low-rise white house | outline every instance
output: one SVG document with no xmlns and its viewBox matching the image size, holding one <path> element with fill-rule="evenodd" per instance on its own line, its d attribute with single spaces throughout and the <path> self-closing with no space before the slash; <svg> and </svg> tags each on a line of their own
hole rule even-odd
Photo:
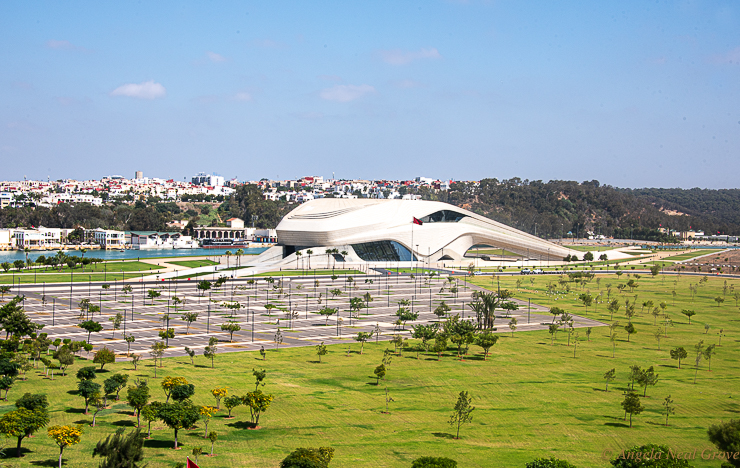
<svg viewBox="0 0 740 468">
<path fill-rule="evenodd" d="M 133 231 L 129 233 L 130 237 L 130 245 L 132 249 L 137 250 L 160 249 L 179 249 L 198 248 L 198 243 L 193 240 L 191 236 L 185 236 L 177 232 L 138 231 Z"/>
<path fill-rule="evenodd" d="M 125 247 L 126 243 L 126 236 L 123 231 L 109 230 L 99 228 L 92 231 L 92 237 L 94 242 L 98 244 L 104 249 L 120 249 Z"/>
<path fill-rule="evenodd" d="M 62 229 L 56 228 L 48 228 L 40 227 L 36 229 L 16 229 L 13 231 L 14 241 L 14 247 L 18 249 L 30 248 L 31 249 L 37 249 L 60 248 L 62 239 Z"/>
</svg>

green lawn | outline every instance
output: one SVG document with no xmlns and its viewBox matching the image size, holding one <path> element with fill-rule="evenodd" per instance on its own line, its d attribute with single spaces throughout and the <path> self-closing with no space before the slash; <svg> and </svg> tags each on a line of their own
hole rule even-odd
<svg viewBox="0 0 740 468">
<path fill-rule="evenodd" d="M 585 251 L 597 251 L 597 252 L 613 250 L 619 247 L 609 246 L 583 245 L 573 245 L 565 243 L 561 246 L 574 250 L 587 252 Z"/>
<path fill-rule="evenodd" d="M 278 277 L 281 276 L 308 276 L 308 277 L 316 275 L 329 275 L 334 274 L 338 276 L 347 275 L 365 275 L 365 273 L 361 271 L 352 269 L 338 269 L 334 270 L 328 269 L 318 269 L 314 270 L 288 270 L 265 272 L 254 275 L 255 277 L 268 276 Z"/>
<path fill-rule="evenodd" d="M 106 262 L 87 265 L 84 266 L 84 273 L 95 272 L 111 272 L 115 271 L 118 272 L 122 271 L 126 272 L 135 271 L 144 271 L 157 270 L 158 266 L 147 263 L 134 260 L 132 261 L 124 261 Z M 50 267 L 38 267 L 36 268 L 39 273 L 44 272 L 51 272 L 70 273 L 69 267 L 65 266 L 62 269 Z M 83 265 L 77 265 L 74 270 L 74 274 L 83 273 Z"/>
<path fill-rule="evenodd" d="M 139 273 L 125 274 L 108 272 L 107 274 L 99 273 L 90 274 L 84 273 L 75 273 L 74 275 L 66 274 L 39 274 L 34 276 L 33 274 L 16 274 L 14 278 L 12 274 L 4 274 L 0 275 L 0 284 L 11 284 L 15 279 L 15 283 L 29 284 L 56 283 L 69 283 L 72 278 L 73 282 L 104 281 L 111 281 L 124 279 L 137 278 L 142 275 Z M 144 274 L 148 275 L 149 271 Z"/>
<path fill-rule="evenodd" d="M 722 250 L 701 249 L 694 252 L 688 252 L 673 256 L 667 257 L 666 256 L 665 260 L 678 261 L 682 261 L 714 253 L 721 252 Z"/>
<path fill-rule="evenodd" d="M 261 361 L 257 353 L 218 354 L 214 370 L 199 352 L 192 367 L 188 358 L 169 358 L 154 379 L 151 360 L 134 371 L 129 362 L 107 366 L 97 381 L 118 372 L 149 380 L 154 400 L 166 399 L 159 385 L 163 376 L 183 376 L 196 385 L 195 404 L 214 405 L 210 390 L 217 386 L 228 386 L 230 394 L 242 395 L 254 389 L 251 368 L 265 368 L 268 372 L 264 391 L 276 396 L 271 408 L 261 417 L 259 431 L 244 429 L 250 411 L 244 407 L 235 408 L 236 419 L 226 420 L 224 409 L 210 422 L 209 431 L 217 431 L 216 458 L 198 458 L 203 467 L 273 467 L 295 447 L 332 446 L 336 451 L 332 467 L 377 467 L 408 468 L 414 458 L 425 455 L 444 456 L 458 460 L 460 467 L 520 467 L 537 456 L 564 458 L 579 467 L 607 467 L 603 452 L 617 453 L 624 448 L 649 442 L 665 444 L 679 451 L 713 449 L 706 436 L 707 426 L 736 417 L 740 409 L 737 390 L 740 377 L 740 324 L 730 292 L 721 308 L 711 299 L 722 294 L 723 279 L 710 278 L 692 301 L 688 286 L 696 277 L 641 277 L 636 292 L 620 294 L 615 285 L 635 278 L 599 276 L 585 288 L 595 296 L 611 285 L 611 298 L 664 301 L 674 325 L 660 344 L 653 338 L 654 318 L 638 306 L 633 322 L 638 332 L 628 340 L 623 328 L 619 326 L 614 359 L 607 327 L 594 328 L 588 342 L 584 328 L 578 330 L 578 347 L 568 346 L 566 333 L 560 332 L 552 347 L 547 331 L 504 333 L 486 362 L 474 346 L 465 361 L 457 360 L 451 347 L 438 363 L 435 355 L 421 354 L 419 360 L 411 349 L 393 358 L 385 379 L 376 387 L 372 372 L 388 343 L 367 343 L 362 356 L 355 342 L 331 347 L 320 365 L 312 347 L 274 351 L 269 343 L 267 361 Z M 9 394 L 10 403 L 0 402 L 0 413 L 11 409 L 13 400 L 26 392 L 44 392 L 50 396 L 52 424 L 83 424 L 85 431 L 82 443 L 65 450 L 65 467 L 88 467 L 93 445 L 120 427 L 130 429 L 135 421 L 123 400 L 98 415 L 98 427 L 89 427 L 93 415 L 82 415 L 83 399 L 75 394 L 75 371 L 90 362 L 81 360 L 68 371 L 69 376 L 52 381 L 32 370 L 27 381 L 18 381 Z M 535 282 L 517 292 L 516 277 L 500 277 L 501 286 L 515 292 L 515 296 L 609 322 L 604 303 L 586 310 L 576 299 L 583 291 L 573 282 L 570 291 L 547 296 L 546 285 L 558 277 L 532 277 Z M 181 451 L 171 450 L 174 432 L 155 421 L 151 440 L 146 441 L 146 460 L 151 468 L 170 467 L 190 454 L 193 447 L 210 448 L 209 442 L 203 439 L 203 424 L 180 432 Z M 633 418 L 634 429 L 627 428 L 620 405 L 628 382 L 629 366 L 655 366 L 660 381 L 641 399 L 646 410 Z M 52 466 L 59 450 L 42 432 L 22 443 L 29 451 L 22 460 L 10 459 L 13 467 Z M 459 391 L 470 391 L 475 409 L 472 423 L 462 428 L 460 441 L 452 438 L 454 431 L 447 423 Z M 702 339 L 705 345 L 717 343 L 720 328 L 726 334 L 711 363 L 712 372 L 702 360 L 694 385 L 693 345 Z M 682 345 L 691 353 L 679 370 L 667 350 Z M 665 428 L 662 401 L 669 394 L 678 408 Z M 618 376 L 605 393 L 603 374 L 614 367 Z M 717 461 L 693 460 L 694 467 L 718 467 Z M 391 397 L 390 414 L 384 414 L 386 386 Z M 680 310 L 696 310 L 690 326 Z M 490 287 L 491 278 L 476 278 L 471 281 Z M 623 312 L 613 318 L 625 324 Z M 505 328 L 506 319 L 498 319 L 497 326 Z M 353 354 L 346 356 L 346 347 L 351 343 Z M 728 282 L 740 289 L 740 280 Z"/>
<path fill-rule="evenodd" d="M 486 255 L 499 256 L 508 256 L 521 257 L 522 255 L 503 249 L 493 249 L 483 248 L 479 249 L 473 248 L 466 252 L 466 256 Z"/>
<path fill-rule="evenodd" d="M 189 268 L 196 268 L 206 266 L 219 265 L 219 263 L 211 260 L 201 259 L 203 260 L 196 260 L 174 261 L 167 261 L 166 263 L 170 264 L 184 267 Z"/>
</svg>

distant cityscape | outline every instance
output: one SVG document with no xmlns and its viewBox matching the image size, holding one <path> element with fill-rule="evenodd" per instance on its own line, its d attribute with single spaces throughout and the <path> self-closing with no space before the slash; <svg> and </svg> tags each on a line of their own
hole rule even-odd
<svg viewBox="0 0 740 468">
<path fill-rule="evenodd" d="M 136 171 L 133 178 L 129 179 L 119 175 L 107 176 L 97 180 L 77 180 L 73 179 L 5 181 L 0 182 L 0 207 L 36 206 L 49 207 L 63 203 L 88 203 L 100 207 L 104 202 L 116 200 L 131 203 L 151 197 L 157 197 L 164 201 L 179 201 L 193 197 L 221 200 L 233 193 L 237 186 L 251 184 L 259 186 L 266 200 L 282 200 L 293 203 L 300 203 L 317 198 L 331 197 L 344 198 L 415 199 L 420 195 L 407 193 L 410 188 L 417 189 L 423 187 L 432 190 L 448 190 L 452 181 L 421 177 L 410 180 L 350 180 L 326 179 L 321 176 L 308 176 L 297 179 L 276 180 L 264 179 L 249 181 L 227 180 L 221 175 L 199 173 L 193 176 L 190 181 L 151 177 L 145 177 L 142 171 Z"/>
</svg>

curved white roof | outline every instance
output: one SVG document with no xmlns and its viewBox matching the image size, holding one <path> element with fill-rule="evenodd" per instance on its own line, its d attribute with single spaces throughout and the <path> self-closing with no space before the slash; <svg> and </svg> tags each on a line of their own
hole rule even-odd
<svg viewBox="0 0 740 468">
<path fill-rule="evenodd" d="M 398 242 L 421 257 L 434 261 L 448 256 L 454 259 L 460 259 L 471 246 L 479 244 L 490 245 L 534 258 L 559 260 L 572 253 L 570 249 L 551 243 L 498 222 L 446 203 L 431 201 L 362 199 L 315 199 L 299 206 L 283 218 L 276 228 L 279 244 L 298 248 L 343 246 L 387 240 Z M 448 210 L 461 215 L 458 222 L 426 222 L 421 225 L 412 223 L 414 218 L 420 219 L 443 210 Z"/>
</svg>

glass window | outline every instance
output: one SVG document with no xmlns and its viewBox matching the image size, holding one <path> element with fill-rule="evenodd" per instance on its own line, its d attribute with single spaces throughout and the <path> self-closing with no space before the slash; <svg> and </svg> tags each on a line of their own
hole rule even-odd
<svg viewBox="0 0 740 468">
<path fill-rule="evenodd" d="M 441 210 L 421 218 L 422 223 L 447 222 L 458 222 L 466 216 L 463 214 L 449 210 Z"/>
<path fill-rule="evenodd" d="M 386 240 L 381 241 L 357 244 L 352 245 L 353 249 L 362 260 L 367 261 L 410 261 L 412 258 L 412 254 L 406 247 L 395 241 Z M 413 260 L 416 260 L 415 255 Z"/>
</svg>

